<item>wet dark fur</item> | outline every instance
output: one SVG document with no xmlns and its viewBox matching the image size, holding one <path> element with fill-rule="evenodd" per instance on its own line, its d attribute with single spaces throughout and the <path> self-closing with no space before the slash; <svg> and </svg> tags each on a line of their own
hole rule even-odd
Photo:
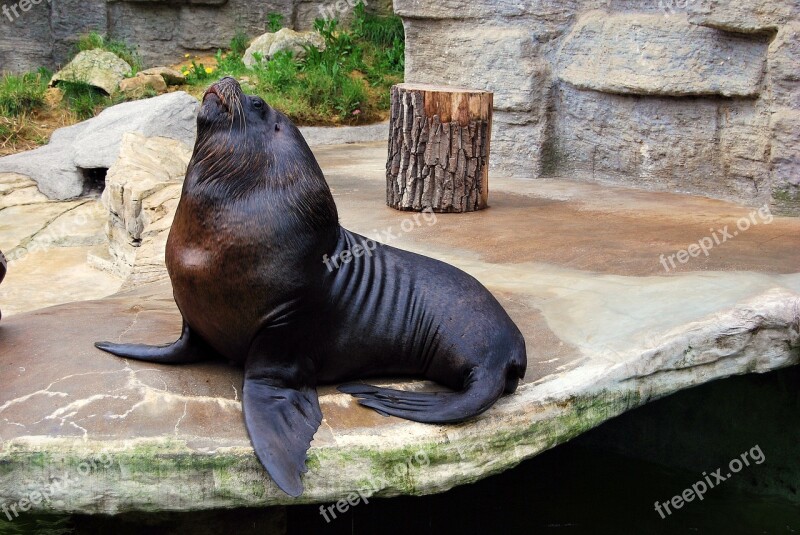
<svg viewBox="0 0 800 535">
<path fill-rule="evenodd" d="M 162 363 L 184 363 L 218 356 L 245 365 L 243 400 L 245 422 L 258 457 L 279 487 L 292 496 L 301 495 L 307 448 L 322 419 L 315 386 L 390 374 L 423 377 L 451 388 L 454 392 L 430 393 L 405 392 L 352 383 L 339 388 L 380 413 L 428 423 L 453 423 L 484 412 L 504 393 L 513 392 L 526 369 L 524 337 L 494 297 L 474 278 L 446 263 L 375 243 L 340 227 L 332 195 L 315 158 L 296 126 L 257 97 L 243 95 L 236 81 L 227 77 L 209 89 L 198 117 L 198 137 L 167 246 L 166 258 L 176 302 L 184 318 L 184 331 L 178 342 L 160 347 L 101 343 L 97 347 L 121 356 Z M 322 260 L 373 243 L 375 250 L 331 271 Z"/>
</svg>

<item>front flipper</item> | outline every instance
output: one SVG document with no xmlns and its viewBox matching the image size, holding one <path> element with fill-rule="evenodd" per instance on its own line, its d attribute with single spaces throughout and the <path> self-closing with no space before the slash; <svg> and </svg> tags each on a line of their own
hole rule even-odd
<svg viewBox="0 0 800 535">
<path fill-rule="evenodd" d="M 306 462 L 308 449 L 322 418 L 315 389 L 309 388 L 298 390 L 273 386 L 261 380 L 246 378 L 244 384 L 243 407 L 246 426 L 257 457 L 280 489 L 293 497 L 299 497 L 304 490 L 300 475 L 307 472 Z"/>
<path fill-rule="evenodd" d="M 279 488 L 292 497 L 299 497 L 303 491 L 301 475 L 308 471 L 305 464 L 310 443 L 322 420 L 317 393 L 309 375 L 310 361 L 298 362 L 287 356 L 292 354 L 272 347 L 261 338 L 256 340 L 246 367 L 243 394 L 243 409 L 246 426 L 257 457 Z"/>
<path fill-rule="evenodd" d="M 200 336 L 193 332 L 184 319 L 182 333 L 179 339 L 174 343 L 162 346 L 154 346 L 138 344 L 120 344 L 108 342 L 98 342 L 94 345 L 102 350 L 120 357 L 129 358 L 142 361 L 167 364 L 184 364 L 206 360 L 218 355 Z"/>
</svg>

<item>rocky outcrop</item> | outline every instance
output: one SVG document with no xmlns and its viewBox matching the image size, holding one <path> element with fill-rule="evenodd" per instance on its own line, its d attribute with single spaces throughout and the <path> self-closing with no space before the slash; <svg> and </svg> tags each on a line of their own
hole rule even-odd
<svg viewBox="0 0 800 535">
<path fill-rule="evenodd" d="M 101 298 L 119 290 L 123 281 L 119 278 L 87 267 L 88 252 L 106 241 L 104 230 L 107 213 L 96 198 L 63 201 L 51 201 L 38 190 L 35 182 L 22 175 L 0 173 L 0 246 L 5 254 L 9 267 L 9 277 L 0 287 L 0 307 L 8 318 L 20 313 L 72 301 Z"/>
<path fill-rule="evenodd" d="M 146 95 L 147 92 L 162 93 L 167 90 L 167 85 L 163 77 L 159 74 L 147 74 L 140 72 L 134 77 L 128 78 L 122 81 L 119 86 L 120 91 L 129 96 L 140 97 Z"/>
<path fill-rule="evenodd" d="M 536 2 L 446 0 L 434 3 L 395 0 L 395 10 L 404 20 L 406 31 L 406 82 L 445 83 L 495 92 L 495 113 L 490 164 L 495 174 L 528 178 L 557 177 L 626 184 L 650 189 L 692 193 L 730 200 L 753 206 L 768 202 L 776 213 L 799 215 L 796 124 L 800 89 L 796 20 L 800 7 L 794 0 L 743 2 L 712 0 L 634 2 L 630 1 Z"/>
<path fill-rule="evenodd" d="M 120 83 L 125 77 L 131 73 L 131 66 L 126 62 L 113 53 L 98 49 L 80 52 L 61 70 L 52 77 L 50 84 L 55 85 L 61 82 L 77 82 L 86 84 L 99 89 L 109 95 L 117 91 Z"/>
<path fill-rule="evenodd" d="M 268 62 L 278 52 L 287 51 L 292 53 L 294 58 L 302 58 L 306 55 L 305 47 L 312 46 L 320 50 L 325 50 L 325 41 L 318 32 L 297 32 L 288 28 L 284 28 L 275 33 L 266 33 L 253 40 L 243 56 L 243 62 L 248 67 L 252 67 L 257 63 L 256 56 Z"/>
<path fill-rule="evenodd" d="M 106 231 L 110 261 L 105 262 L 105 254 L 93 256 L 90 261 L 95 267 L 101 267 L 126 280 L 126 287 L 132 287 L 164 278 L 164 256 L 166 241 L 180 194 L 186 169 L 191 155 L 191 147 L 182 142 L 172 139 L 157 137 L 148 138 L 138 133 L 130 133 L 123 136 L 118 159 L 108 172 L 102 200 L 109 213 Z"/>
<path fill-rule="evenodd" d="M 146 75 L 160 75 L 167 85 L 181 85 L 186 82 L 186 78 L 180 71 L 166 67 L 154 67 L 141 71 L 141 74 Z"/>
<path fill-rule="evenodd" d="M 149 99 L 129 102 L 108 108 L 94 118 L 54 132 L 48 145 L 26 152 L 0 158 L 0 172 L 11 172 L 25 175 L 36 181 L 41 192 L 53 199 L 66 199 L 79 196 L 89 187 L 94 185 L 87 183 L 96 177 L 90 170 L 101 170 L 100 179 L 117 158 L 123 135 L 128 132 L 137 132 L 149 137 L 159 136 L 177 140 L 192 146 L 196 132 L 196 115 L 199 103 L 195 98 L 184 92 L 176 92 Z"/>
</svg>

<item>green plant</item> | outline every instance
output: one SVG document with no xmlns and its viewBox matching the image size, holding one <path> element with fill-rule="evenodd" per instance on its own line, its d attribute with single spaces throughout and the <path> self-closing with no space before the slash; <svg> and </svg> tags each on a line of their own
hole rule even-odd
<svg viewBox="0 0 800 535">
<path fill-rule="evenodd" d="M 214 57 L 217 64 L 217 71 L 216 76 L 220 76 L 228 75 L 236 77 L 244 74 L 248 71 L 242 59 L 242 56 L 235 54 L 232 52 L 225 54 L 219 49 Z"/>
<path fill-rule="evenodd" d="M 378 16 L 367 12 L 363 2 L 359 0 L 354 9 L 354 19 L 351 27 L 353 34 L 357 37 L 365 40 L 379 47 L 393 47 L 396 41 L 404 42 L 404 29 L 401 17 L 395 15 L 387 16 Z"/>
<path fill-rule="evenodd" d="M 229 46 L 230 51 L 229 55 L 240 58 L 244 55 L 249 45 L 249 38 L 245 32 L 239 29 L 231 40 Z"/>
<path fill-rule="evenodd" d="M 187 68 L 189 74 L 186 76 L 188 84 L 195 83 L 204 81 L 214 76 L 215 69 L 209 67 L 205 67 L 203 63 L 196 63 L 194 59 L 191 62 L 191 66 Z"/>
<path fill-rule="evenodd" d="M 350 64 L 354 67 L 361 67 L 360 61 L 363 50 L 355 41 L 353 34 L 343 30 L 338 30 L 338 19 L 315 19 L 314 28 L 323 38 L 326 46 L 324 51 L 316 51 L 320 54 L 310 56 L 306 63 L 319 63 L 321 62 L 331 64 L 335 62 L 344 65 Z"/>
<path fill-rule="evenodd" d="M 75 45 L 78 52 L 95 49 L 102 49 L 113 53 L 122 59 L 130 65 L 132 70 L 130 75 L 135 75 L 142 67 L 141 59 L 135 48 L 122 41 L 107 38 L 97 32 L 93 31 L 80 37 Z"/>
<path fill-rule="evenodd" d="M 292 52 L 288 51 L 282 51 L 275 54 L 269 62 L 259 62 L 255 68 L 260 80 L 272 90 L 278 90 L 282 87 L 296 84 L 299 70 L 299 63 L 294 60 Z"/>
<path fill-rule="evenodd" d="M 401 18 L 395 15 L 387 16 L 378 16 L 367 12 L 363 3 L 359 1 L 354 10 L 354 19 L 352 25 L 352 32 L 356 38 L 365 42 L 366 47 L 374 60 L 374 66 L 368 74 L 373 82 L 381 79 L 383 74 L 402 75 L 404 71 L 405 45 L 404 27 Z"/>
<path fill-rule="evenodd" d="M 93 117 L 97 112 L 100 107 L 104 107 L 114 102 L 97 88 L 83 82 L 75 81 L 59 81 L 59 88 L 64 92 L 64 98 L 63 102 L 80 120 L 84 120 Z"/>
<path fill-rule="evenodd" d="M 15 117 L 30 112 L 43 105 L 45 93 L 51 76 L 47 70 L 41 70 L 36 73 L 28 73 L 21 75 L 4 74 L 0 80 L 0 115 L 7 117 Z"/>
<path fill-rule="evenodd" d="M 362 114 L 362 103 L 366 102 L 367 96 L 363 85 L 359 80 L 348 77 L 342 79 L 341 83 L 334 94 L 333 103 L 334 108 L 342 119 L 347 119 L 352 117 L 356 117 Z"/>
<path fill-rule="evenodd" d="M 380 68 L 390 73 L 402 75 L 404 73 L 405 65 L 405 44 L 403 39 L 396 39 L 393 43 L 391 47 L 386 48 L 379 53 L 378 54 L 378 63 Z"/>
<path fill-rule="evenodd" d="M 284 27 L 284 16 L 279 13 L 269 13 L 267 20 L 267 31 L 271 33 L 275 33 Z"/>
<path fill-rule="evenodd" d="M 86 51 L 94 49 L 105 49 L 105 39 L 102 35 L 95 31 L 80 36 L 75 46 L 78 52 L 82 51 Z"/>
</svg>

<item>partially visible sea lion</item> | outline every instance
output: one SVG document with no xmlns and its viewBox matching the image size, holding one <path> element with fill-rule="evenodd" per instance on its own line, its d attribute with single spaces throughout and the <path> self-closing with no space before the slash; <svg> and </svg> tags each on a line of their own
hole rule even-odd
<svg viewBox="0 0 800 535">
<path fill-rule="evenodd" d="M 245 422 L 257 456 L 278 486 L 291 496 L 300 496 L 307 451 L 322 418 L 315 386 L 378 376 L 410 376 L 430 379 L 455 391 L 434 393 L 408 392 L 355 383 L 339 387 L 379 413 L 422 422 L 445 424 L 462 421 L 486 411 L 502 394 L 514 392 L 527 367 L 524 337 L 496 299 L 475 278 L 443 262 L 379 244 L 340 227 L 334 200 L 317 161 L 296 126 L 257 96 L 245 96 L 236 80 L 226 77 L 206 91 L 198 117 L 198 136 L 167 244 L 166 260 L 176 302 L 185 322 L 180 340 L 165 346 L 98 343 L 96 347 L 120 356 L 158 363 L 186 363 L 217 356 L 244 365 L 243 407 Z"/>
<path fill-rule="evenodd" d="M 7 261 L 5 257 L 2 252 L 1 250 L 0 252 L 0 283 L 2 283 L 7 271 Z M 2 314 L 0 311 L 0 318 L 2 318 Z"/>
</svg>

